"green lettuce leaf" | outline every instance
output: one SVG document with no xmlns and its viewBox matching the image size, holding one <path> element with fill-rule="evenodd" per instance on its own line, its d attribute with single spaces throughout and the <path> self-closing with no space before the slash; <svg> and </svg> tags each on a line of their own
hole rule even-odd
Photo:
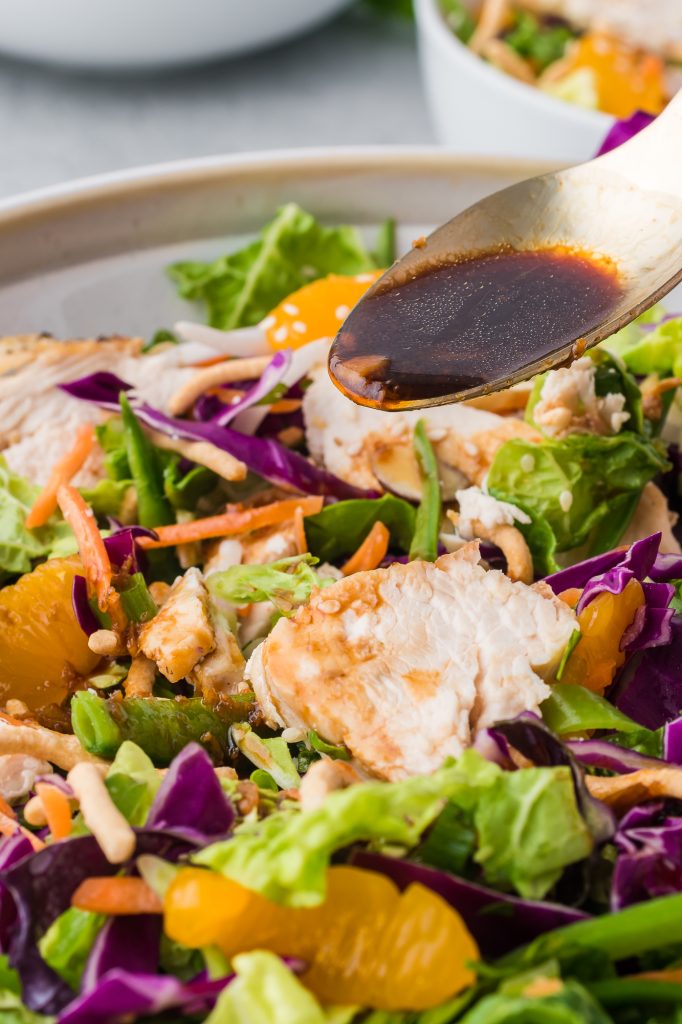
<svg viewBox="0 0 682 1024">
<path fill-rule="evenodd" d="M 82 974 L 93 945 L 106 919 L 104 915 L 71 907 L 55 919 L 38 943 L 40 954 L 47 964 L 76 992 L 79 988 Z"/>
<path fill-rule="evenodd" d="M 105 783 L 114 803 L 129 823 L 134 826 L 143 826 L 146 822 L 151 805 L 161 783 L 161 778 L 147 754 L 138 745 L 126 739 L 120 746 L 108 771 Z"/>
<path fill-rule="evenodd" d="M 285 297 L 308 282 L 331 273 L 354 274 L 373 269 L 374 264 L 355 229 L 348 226 L 329 228 L 322 226 L 312 215 L 291 202 L 279 209 L 275 218 L 263 230 L 259 238 L 241 250 L 208 263 L 184 262 L 173 264 L 168 271 L 182 297 L 203 302 L 207 309 L 209 324 L 226 330 L 257 324 Z"/>
<path fill-rule="evenodd" d="M 557 993 L 543 996 L 530 996 L 507 994 L 500 992 L 485 997 L 460 1019 L 461 1024 L 612 1024 L 611 1019 L 585 988 L 576 981 L 568 980 Z"/>
<path fill-rule="evenodd" d="M 569 864 L 584 858 L 592 851 L 592 837 L 577 808 L 570 771 L 565 768 L 534 768 L 508 773 L 481 757 L 475 750 L 468 750 L 455 762 L 448 763 L 430 776 L 420 776 L 394 783 L 364 783 L 330 794 L 323 805 L 315 810 L 278 812 L 261 821 L 242 824 L 232 839 L 212 845 L 195 855 L 194 860 L 231 878 L 274 901 L 293 906 L 313 906 L 324 899 L 326 871 L 333 853 L 356 842 L 376 842 L 414 848 L 425 829 L 437 819 L 449 801 L 472 819 L 478 848 L 475 856 L 488 882 L 540 899 Z"/>
<path fill-rule="evenodd" d="M 194 860 L 229 877 L 277 902 L 300 907 L 317 905 L 324 899 L 326 871 L 333 853 L 355 842 L 372 840 L 412 847 L 428 825 L 434 821 L 449 798 L 470 807 L 480 789 L 492 784 L 500 770 L 470 749 L 455 763 L 447 765 L 430 776 L 419 776 L 395 783 L 363 783 L 329 795 L 322 807 L 306 812 L 277 812 L 261 821 L 244 823 L 229 841 L 216 843 L 195 855 Z"/>
<path fill-rule="evenodd" d="M 309 555 L 298 555 L 261 565 L 257 564 L 237 565 L 210 575 L 207 582 L 210 593 L 215 597 L 240 605 L 265 601 L 271 601 L 282 614 L 289 614 L 298 606 L 307 602 L 313 589 L 326 587 L 333 581 L 319 577 L 310 566 L 318 561 Z"/>
<path fill-rule="evenodd" d="M 232 739 L 242 753 L 259 769 L 267 773 L 281 789 L 298 788 L 301 780 L 287 743 L 281 736 L 265 739 L 258 736 L 247 723 L 236 723 L 231 730 Z"/>
<path fill-rule="evenodd" d="M 132 479 L 116 479 L 105 478 L 98 481 L 94 487 L 81 489 L 81 493 L 93 510 L 96 516 L 103 518 L 110 516 L 130 522 L 132 517 L 124 512 L 127 507 L 131 510 L 136 509 L 137 505 L 136 493 L 132 489 L 134 485 Z"/>
<path fill-rule="evenodd" d="M 587 544 L 584 558 L 614 547 L 629 523 L 644 485 L 655 476 L 670 467 L 661 450 L 653 443 L 629 431 L 615 436 L 605 437 L 586 434 L 571 435 L 561 440 L 546 439 L 538 444 L 519 439 L 508 441 L 497 452 L 488 476 L 488 490 L 495 496 L 519 505 L 547 522 L 555 535 L 558 551 L 566 551 Z M 523 468 L 524 456 L 530 456 L 535 464 L 532 473 Z M 570 495 L 570 508 L 561 508 L 564 494 Z"/>
<path fill-rule="evenodd" d="M 48 1017 L 31 1011 L 23 1005 L 20 995 L 10 990 L 0 988 L 0 1021 L 4 1024 L 52 1024 L 57 1020 L 53 1017 Z"/>
<path fill-rule="evenodd" d="M 605 347 L 618 354 L 631 372 L 640 375 L 654 374 L 679 376 L 682 372 L 682 316 L 662 322 L 653 330 L 644 332 L 636 325 L 629 325 L 604 343 Z"/>
<path fill-rule="evenodd" d="M 505 42 L 523 58 L 529 60 L 537 74 L 544 71 L 548 66 L 563 57 L 567 46 L 575 37 L 575 33 L 566 25 L 545 25 L 531 12 L 517 10 L 513 26 L 504 36 Z"/>
<path fill-rule="evenodd" d="M 73 535 L 68 525 L 56 516 L 52 517 L 45 526 L 34 530 L 28 530 L 25 525 L 26 518 L 41 489 L 10 470 L 4 458 L 0 455 L 0 572 L 15 575 L 30 572 L 34 560 L 46 557 L 55 543 Z"/>
<path fill-rule="evenodd" d="M 576 804 L 572 776 L 569 766 L 550 768 L 528 768 L 521 771 L 500 773 L 492 786 L 482 791 L 474 811 L 474 823 L 477 833 L 478 849 L 474 859 L 481 865 L 486 881 L 491 885 L 505 889 L 512 888 L 527 899 L 542 899 L 560 877 L 567 865 L 587 858 L 593 847 L 592 836 Z"/>
<path fill-rule="evenodd" d="M 237 977 L 222 993 L 205 1024 L 303 1024 L 350 1024 L 356 1014 L 355 1008 L 341 1009 L 323 1008 L 276 954 L 263 951 L 256 951 L 235 956 L 232 962 Z"/>
<path fill-rule="evenodd" d="M 378 499 L 352 499 L 328 505 L 317 514 L 305 517 L 304 522 L 306 537 L 311 553 L 324 562 L 332 562 L 355 551 L 365 539 L 376 522 L 380 521 L 389 529 L 391 545 L 408 553 L 415 529 L 416 511 L 411 504 L 389 493 Z"/>
<path fill-rule="evenodd" d="M 568 735 L 597 730 L 618 730 L 624 733 L 638 733 L 642 727 L 625 715 L 606 699 L 582 687 L 559 682 L 553 685 L 551 695 L 541 704 L 540 709 L 545 724 L 558 735 Z"/>
</svg>

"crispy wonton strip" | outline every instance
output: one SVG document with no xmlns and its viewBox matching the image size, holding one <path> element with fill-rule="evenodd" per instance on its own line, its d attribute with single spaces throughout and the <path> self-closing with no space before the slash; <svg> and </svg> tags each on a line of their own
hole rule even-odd
<svg viewBox="0 0 682 1024">
<path fill-rule="evenodd" d="M 4 714 L 0 714 L 0 754 L 10 754 L 19 753 L 45 760 L 68 772 L 78 763 L 84 761 L 105 766 L 106 762 L 86 752 L 75 735 L 65 735 L 38 725 L 29 725 L 17 722 Z"/>
<path fill-rule="evenodd" d="M 133 829 L 114 804 L 101 776 L 96 766 L 82 761 L 70 770 L 67 780 L 79 802 L 84 821 L 96 839 L 107 860 L 112 864 L 120 864 L 130 859 L 135 851 L 136 837 Z"/>
<path fill-rule="evenodd" d="M 227 481 L 239 481 L 245 479 L 247 471 L 246 465 L 229 453 L 206 441 L 194 442 L 177 438 L 172 438 L 154 430 L 146 430 L 155 446 L 162 449 L 178 453 L 190 461 L 208 468 Z"/>
<path fill-rule="evenodd" d="M 662 797 L 682 799 L 682 767 L 667 767 L 641 769 L 625 775 L 609 777 L 586 776 L 585 780 L 590 793 L 610 806 L 617 812 L 622 812 L 642 802 Z"/>
<path fill-rule="evenodd" d="M 185 412 L 203 393 L 212 388 L 231 383 L 259 378 L 272 360 L 272 355 L 228 359 L 199 371 L 172 396 L 168 404 L 170 414 L 176 416 Z"/>
</svg>

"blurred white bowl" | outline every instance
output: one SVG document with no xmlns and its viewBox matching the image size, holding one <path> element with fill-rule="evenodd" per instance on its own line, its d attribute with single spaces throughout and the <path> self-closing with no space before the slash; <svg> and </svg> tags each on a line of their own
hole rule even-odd
<svg viewBox="0 0 682 1024">
<path fill-rule="evenodd" d="M 39 61 L 104 70 L 151 70 L 179 64 L 190 64 L 238 54 L 264 47 L 297 35 L 321 23 L 349 5 L 350 0 L 183 0 L 19 0 L 0 0 L 0 52 Z"/>
<path fill-rule="evenodd" d="M 439 140 L 456 151 L 461 152 L 556 160 L 574 163 L 589 159 L 598 148 L 613 122 L 613 118 L 601 112 L 584 109 L 554 98 L 534 87 L 520 82 L 481 59 L 457 38 L 445 22 L 438 0 L 415 0 L 417 19 L 421 69 L 431 114 Z"/>
</svg>

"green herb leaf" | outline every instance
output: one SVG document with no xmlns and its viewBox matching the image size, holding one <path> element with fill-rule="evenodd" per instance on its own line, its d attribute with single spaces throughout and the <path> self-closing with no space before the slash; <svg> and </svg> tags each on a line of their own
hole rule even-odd
<svg viewBox="0 0 682 1024">
<path fill-rule="evenodd" d="M 210 325 L 227 330 L 257 324 L 284 298 L 308 282 L 331 273 L 354 274 L 373 269 L 373 263 L 355 229 L 347 226 L 328 228 L 321 225 L 313 216 L 291 202 L 280 209 L 272 222 L 265 227 L 259 239 L 239 251 L 209 263 L 192 262 L 176 263 L 168 269 L 183 298 L 205 302 Z"/>
<path fill-rule="evenodd" d="M 317 514 L 305 517 L 304 526 L 310 551 L 322 562 L 333 562 L 354 552 L 365 539 L 377 521 L 382 522 L 390 530 L 390 544 L 405 552 L 409 550 L 414 532 L 416 517 L 415 509 L 408 502 L 387 493 L 378 499 L 353 499 L 328 505 Z"/>
</svg>

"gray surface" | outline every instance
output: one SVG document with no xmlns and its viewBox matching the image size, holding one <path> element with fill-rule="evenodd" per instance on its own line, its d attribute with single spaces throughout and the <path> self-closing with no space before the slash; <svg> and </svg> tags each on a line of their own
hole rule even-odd
<svg viewBox="0 0 682 1024">
<path fill-rule="evenodd" d="M 434 141 L 420 87 L 412 27 L 355 10 L 348 13 L 314 33 L 277 49 L 217 65 L 154 76 L 98 77 L 0 59 L 0 137 L 3 141 L 0 163 L 0 197 L 81 176 L 160 161 L 226 152 L 315 145 L 428 143 Z"/>
</svg>

